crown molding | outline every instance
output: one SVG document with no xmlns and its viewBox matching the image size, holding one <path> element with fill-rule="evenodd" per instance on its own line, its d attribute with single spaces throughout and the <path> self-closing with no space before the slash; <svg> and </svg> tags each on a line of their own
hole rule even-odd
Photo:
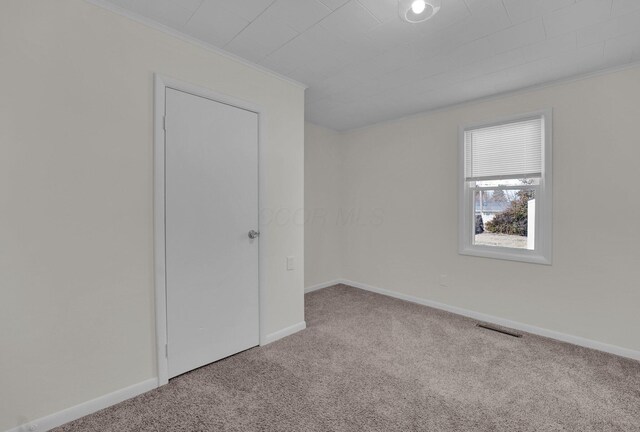
<svg viewBox="0 0 640 432">
<path fill-rule="evenodd" d="M 550 88 L 590 79 L 611 74 L 617 73 L 636 68 L 640 68 L 640 61 L 633 61 L 624 64 L 607 67 L 573 75 L 545 82 L 492 94 L 489 95 L 444 105 L 391 118 L 374 122 L 351 128 L 340 130 L 332 129 L 331 127 L 311 122 L 313 124 L 333 130 L 341 135 L 348 135 L 359 132 L 382 125 L 388 125 L 428 115 L 460 108 L 465 106 L 479 104 L 534 92 Z"/>
<path fill-rule="evenodd" d="M 308 88 L 308 86 L 300 82 L 258 64 L 252 62 L 229 52 L 179 31 L 129 10 L 114 4 L 106 0 L 85 0 L 86 2 L 130 19 L 141 24 L 159 31 L 181 40 L 192 44 L 242 65 L 267 74 L 297 87 L 304 89 Z"/>
</svg>

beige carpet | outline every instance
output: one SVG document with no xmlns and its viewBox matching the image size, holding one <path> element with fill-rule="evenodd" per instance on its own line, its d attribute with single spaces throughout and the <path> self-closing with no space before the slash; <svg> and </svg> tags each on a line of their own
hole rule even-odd
<svg viewBox="0 0 640 432">
<path fill-rule="evenodd" d="M 176 378 L 166 386 L 64 426 L 59 431 L 370 431 L 640 431 L 640 363 L 610 355 L 529 335 L 517 338 L 477 328 L 472 320 L 432 309 L 344 286 L 337 286 L 306 295 L 306 317 L 308 329 L 267 346 L 250 350 Z"/>
</svg>

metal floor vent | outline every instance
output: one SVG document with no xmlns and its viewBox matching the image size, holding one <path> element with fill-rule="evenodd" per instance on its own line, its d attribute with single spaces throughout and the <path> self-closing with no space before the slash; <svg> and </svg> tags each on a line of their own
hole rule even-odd
<svg viewBox="0 0 640 432">
<path fill-rule="evenodd" d="M 508 329 L 501 327 L 496 326 L 489 324 L 481 323 L 477 323 L 476 325 L 477 327 L 496 332 L 510 336 L 518 338 L 520 338 L 524 335 L 513 330 Z"/>
</svg>

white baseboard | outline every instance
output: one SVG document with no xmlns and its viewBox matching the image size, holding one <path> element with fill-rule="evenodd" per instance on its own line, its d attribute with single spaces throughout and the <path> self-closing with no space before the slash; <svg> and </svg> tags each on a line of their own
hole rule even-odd
<svg viewBox="0 0 640 432">
<path fill-rule="evenodd" d="M 306 329 L 306 323 L 307 322 L 303 321 L 298 323 L 280 330 L 276 332 L 266 335 L 261 345 L 262 346 L 269 344 L 285 337 L 289 336 L 302 330 Z"/>
<path fill-rule="evenodd" d="M 47 431 L 67 423 L 129 399 L 159 387 L 157 378 L 153 378 L 116 391 L 49 415 L 23 424 L 14 428 L 8 430 L 7 432 L 40 432 Z M 306 321 L 301 322 L 268 335 L 265 337 L 265 341 L 260 345 L 265 345 L 305 329 L 306 327 Z"/>
<path fill-rule="evenodd" d="M 153 378 L 116 391 L 80 404 L 26 423 L 11 429 L 5 432 L 40 432 L 47 431 L 67 423 L 129 399 L 159 387 L 158 378 Z M 265 337 L 265 341 L 260 345 L 265 345 L 285 337 L 293 334 L 306 328 L 306 322 L 304 321 L 270 334 Z"/>
<path fill-rule="evenodd" d="M 49 430 L 85 416 L 152 390 L 158 387 L 158 378 L 152 378 L 134 385 L 124 388 L 77 405 L 24 424 L 9 430 L 6 432 L 41 432 Z"/>
<path fill-rule="evenodd" d="M 307 293 L 322 289 L 342 283 L 344 283 L 339 279 L 338 279 L 310 286 L 305 288 L 304 292 Z"/>
<path fill-rule="evenodd" d="M 640 361 L 640 351 L 638 351 L 609 344 L 538 327 L 470 310 L 404 294 L 397 292 L 349 280 L 341 279 L 342 280 L 328 282 L 327 284 L 319 284 L 318 287 L 322 285 L 332 286 L 338 284 L 342 284 L 372 292 L 442 310 L 477 320 L 502 326 L 564 342 L 587 348 L 593 349 L 628 358 Z"/>
<path fill-rule="evenodd" d="M 306 288 L 304 292 L 310 292 L 339 284 L 343 284 L 368 291 L 446 311 L 478 320 L 522 331 L 588 348 L 597 350 L 640 361 L 640 351 L 620 347 L 588 339 L 509 320 L 433 301 L 412 296 L 381 288 L 349 280 L 340 279 Z M 153 378 L 80 404 L 75 406 L 49 415 L 8 430 L 7 432 L 41 432 L 49 430 L 139 395 L 158 387 L 158 378 Z M 304 321 L 267 335 L 261 345 L 265 345 L 305 329 L 307 323 Z"/>
</svg>

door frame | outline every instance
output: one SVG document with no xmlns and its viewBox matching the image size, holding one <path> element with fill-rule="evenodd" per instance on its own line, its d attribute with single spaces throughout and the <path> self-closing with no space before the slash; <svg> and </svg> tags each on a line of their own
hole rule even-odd
<svg viewBox="0 0 640 432">
<path fill-rule="evenodd" d="M 167 320 L 167 310 L 165 212 L 165 132 L 164 121 L 166 105 L 165 97 L 166 89 L 169 88 L 256 113 L 258 118 L 258 228 L 262 234 L 258 243 L 259 305 L 259 345 L 265 345 L 264 322 L 265 315 L 264 310 L 265 299 L 264 290 L 266 285 L 261 265 L 264 261 L 265 251 L 264 245 L 265 237 L 259 210 L 265 208 L 264 193 L 265 178 L 263 169 L 265 160 L 264 145 L 264 111 L 258 106 L 252 103 L 213 91 L 206 88 L 194 85 L 158 74 L 154 74 L 155 99 L 154 104 L 154 272 L 156 343 L 158 386 L 168 384 L 168 360 L 167 339 L 168 335 Z"/>
</svg>

